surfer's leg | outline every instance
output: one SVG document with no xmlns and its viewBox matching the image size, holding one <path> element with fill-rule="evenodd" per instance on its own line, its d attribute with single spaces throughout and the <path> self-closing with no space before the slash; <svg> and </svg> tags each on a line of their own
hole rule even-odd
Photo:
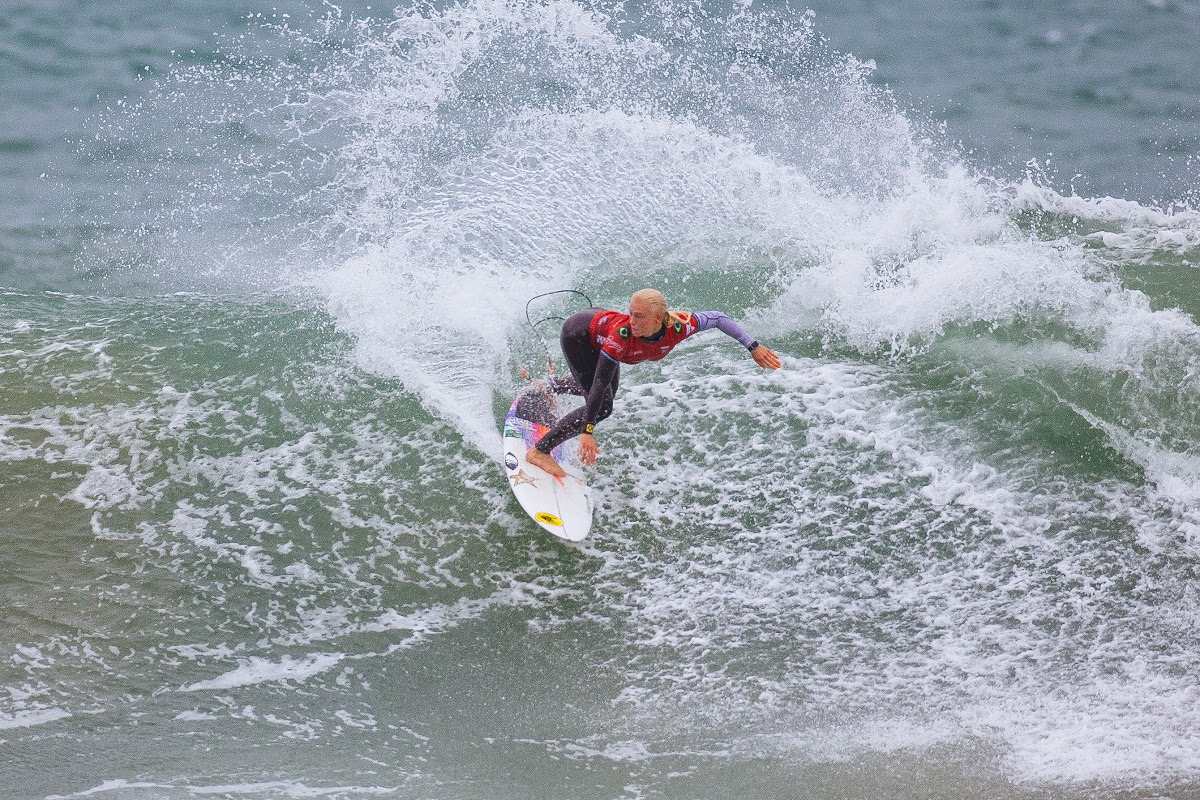
<svg viewBox="0 0 1200 800">
<path fill-rule="evenodd" d="M 554 448 L 583 432 L 586 421 L 586 409 L 582 407 L 563 416 L 526 454 L 526 461 L 531 464 L 544 470 L 554 476 L 563 477 L 567 474 L 550 453 Z"/>
<path fill-rule="evenodd" d="M 529 447 L 528 453 L 526 451 L 526 461 L 539 469 L 546 471 L 555 477 L 566 477 L 566 471 L 549 453 L 545 453 L 533 447 Z"/>
<path fill-rule="evenodd" d="M 560 344 L 575 383 L 581 388 L 580 394 L 585 394 L 589 390 L 594 377 L 600 355 L 600 351 L 593 346 L 589 331 L 591 321 L 598 309 L 589 309 L 584 311 L 574 314 L 565 321 L 560 334 Z"/>
<path fill-rule="evenodd" d="M 579 396 L 583 396 L 587 393 L 573 375 L 565 378 L 553 377 L 547 379 L 547 389 L 554 394 L 569 394 Z"/>
<path fill-rule="evenodd" d="M 555 477 L 565 477 L 567 473 L 550 454 L 542 452 L 535 447 L 529 449 L 526 454 L 526 462 L 533 466 L 537 467 Z"/>
<path fill-rule="evenodd" d="M 535 445 L 535 449 L 547 455 L 556 447 L 571 438 L 578 436 L 584 429 L 586 418 L 586 409 L 581 407 L 563 416 Z"/>
<path fill-rule="evenodd" d="M 600 353 L 593 348 L 590 341 L 589 325 L 597 309 L 590 309 L 573 315 L 566 320 L 560 334 L 560 343 L 571 373 L 569 377 L 552 377 L 547 380 L 547 387 L 553 394 L 570 394 L 580 396 L 585 396 L 594 376 Z"/>
<path fill-rule="evenodd" d="M 573 314 L 564 324 L 560 337 L 561 345 L 572 374 L 571 379 L 557 379 L 565 389 L 569 384 L 580 390 L 567 389 L 571 393 L 585 396 L 591 388 L 600 354 L 591 344 L 588 328 L 597 308 Z M 549 453 L 564 442 L 581 434 L 586 426 L 586 409 L 582 407 L 563 416 L 527 453 L 526 460 L 554 475 L 562 476 L 567 474 Z M 603 401 L 598 419 L 603 419 L 611 414 L 613 396 L 618 385 L 619 368 L 614 374 Z"/>
<path fill-rule="evenodd" d="M 548 456 L 553 449 L 564 442 L 581 434 L 586 426 L 586 407 L 584 406 L 566 414 L 535 444 L 535 449 Z M 596 421 L 604 420 L 612 414 L 615 391 L 619 386 L 619 369 L 614 372 L 613 377 L 604 394 Z"/>
</svg>

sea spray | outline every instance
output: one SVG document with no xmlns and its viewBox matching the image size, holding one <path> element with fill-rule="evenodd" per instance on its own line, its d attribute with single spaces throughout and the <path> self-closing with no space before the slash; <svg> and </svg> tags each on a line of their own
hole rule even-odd
<svg viewBox="0 0 1200 800">
<path fill-rule="evenodd" d="M 1153 794 L 1196 782 L 1194 456 L 1195 309 L 1171 293 L 1196 265 L 1191 212 L 1052 193 L 1036 175 L 1015 184 L 990 176 L 877 86 L 870 64 L 829 50 L 814 16 L 769 8 L 486 2 L 401 9 L 393 20 L 331 16 L 252 29 L 200 66 L 185 63 L 138 106 L 114 106 L 105 164 L 134 177 L 105 221 L 98 266 L 155 298 L 4 296 L 13 324 L 0 327 L 0 375 L 11 401 L 0 424 L 0 455 L 6 467 L 5 556 L 19 566 L 5 621 L 3 724 L 41 795 L 119 791 L 140 780 L 162 793 L 278 793 L 262 776 L 294 777 L 286 791 L 371 796 L 383 784 L 416 794 L 560 795 L 559 784 L 611 795 L 791 794 L 798 785 L 878 795 L 880 774 L 897 777 L 896 796 L 926 796 L 932 784 L 961 796 L 1070 795 L 1078 785 Z M 763 375 L 737 346 L 715 333 L 689 341 L 666 361 L 625 370 L 614 416 L 602 426 L 594 542 L 565 553 L 526 523 L 495 464 L 498 420 L 522 360 L 539 349 L 522 326 L 527 297 L 572 285 L 617 308 L 647 282 L 662 286 L 675 306 L 727 310 L 784 355 L 785 369 Z M 104 754 L 106 772 L 74 758 L 80 751 Z"/>
</svg>

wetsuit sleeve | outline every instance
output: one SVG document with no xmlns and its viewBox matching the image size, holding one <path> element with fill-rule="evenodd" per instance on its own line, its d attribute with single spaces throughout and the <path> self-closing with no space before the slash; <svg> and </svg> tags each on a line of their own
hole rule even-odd
<svg viewBox="0 0 1200 800">
<path fill-rule="evenodd" d="M 607 354 L 602 351 L 599 358 L 591 386 L 585 401 L 585 433 L 592 433 L 591 429 L 596 423 L 606 398 L 611 393 L 611 384 L 619 364 Z"/>
<path fill-rule="evenodd" d="M 736 340 L 749 350 L 753 351 L 758 346 L 758 342 L 749 334 L 734 320 L 721 312 L 713 311 L 697 312 L 694 315 L 698 321 L 698 332 L 715 328 Z"/>
</svg>

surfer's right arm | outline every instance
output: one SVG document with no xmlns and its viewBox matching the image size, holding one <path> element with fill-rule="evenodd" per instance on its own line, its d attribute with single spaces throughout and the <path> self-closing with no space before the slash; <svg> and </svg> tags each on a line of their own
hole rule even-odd
<svg viewBox="0 0 1200 800">
<path fill-rule="evenodd" d="M 579 436 L 579 452 L 580 460 L 583 465 L 590 466 L 595 463 L 596 457 L 599 452 L 597 443 L 592 434 L 584 433 Z"/>
<path fill-rule="evenodd" d="M 592 383 L 586 398 L 584 407 L 585 411 L 584 428 L 579 437 L 579 451 L 581 462 L 585 465 L 593 465 L 599 451 L 593 432 L 598 420 L 610 385 L 618 368 L 618 362 L 605 352 L 601 351 Z"/>
</svg>

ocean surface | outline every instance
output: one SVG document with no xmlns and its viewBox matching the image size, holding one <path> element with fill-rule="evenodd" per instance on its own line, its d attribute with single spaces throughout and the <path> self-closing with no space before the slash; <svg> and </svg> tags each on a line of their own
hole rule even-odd
<svg viewBox="0 0 1200 800">
<path fill-rule="evenodd" d="M 0 795 L 7 799 L 332 798 L 683 800 L 687 798 L 948 799 L 1200 798 L 1200 2 L 1193 0 L 878 2 L 487 0 L 387 4 L 232 0 L 7 0 L 0 11 Z M 714 332 L 692 339 L 664 361 L 625 369 L 613 416 L 599 426 L 593 537 L 579 548 L 549 538 L 515 504 L 500 463 L 499 423 L 525 367 L 540 375 L 557 321 L 527 325 L 528 298 L 566 288 L 618 309 L 642 285 L 661 288 L 675 307 L 728 312 L 782 356 L 784 369 L 763 374 L 733 341 Z M 533 319 L 567 315 L 580 301 L 560 294 L 534 301 Z"/>
</svg>

